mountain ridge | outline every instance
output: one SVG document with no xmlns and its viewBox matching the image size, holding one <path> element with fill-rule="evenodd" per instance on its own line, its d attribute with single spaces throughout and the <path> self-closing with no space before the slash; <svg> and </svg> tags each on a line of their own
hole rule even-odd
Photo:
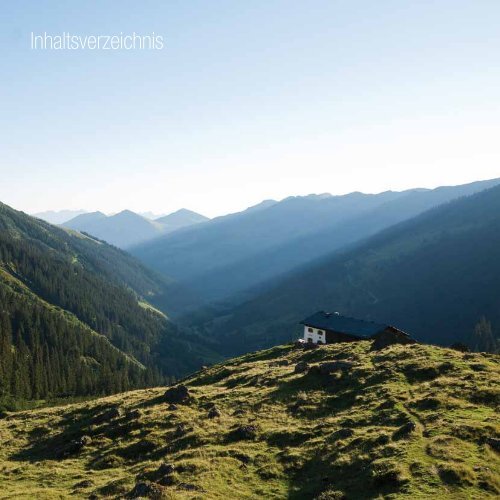
<svg viewBox="0 0 500 500">
<path fill-rule="evenodd" d="M 126 248 L 158 237 L 163 234 L 175 231 L 185 227 L 203 222 L 209 219 L 197 213 L 186 209 L 181 209 L 171 214 L 153 220 L 130 210 L 126 209 L 118 213 L 108 216 L 99 211 L 80 215 L 66 222 L 61 226 L 89 234 L 120 248 Z"/>
<path fill-rule="evenodd" d="M 340 196 L 311 195 L 303 197 L 289 197 L 279 202 L 271 202 L 257 209 L 251 209 L 238 213 L 216 218 L 205 224 L 188 228 L 130 248 L 131 252 L 149 267 L 173 277 L 209 301 L 225 300 L 234 295 L 245 294 L 248 289 L 280 276 L 307 262 L 354 243 L 383 229 L 455 198 L 488 188 L 499 183 L 500 178 L 461 186 L 443 187 L 432 190 L 413 189 L 400 192 L 388 191 L 377 194 L 352 193 Z"/>
<path fill-rule="evenodd" d="M 500 279 L 500 269 L 494 256 L 500 248 L 500 185 L 431 209 L 412 219 L 405 220 L 343 250 L 321 258 L 296 269 L 278 281 L 272 281 L 248 294 L 247 299 L 236 305 L 228 305 L 193 318 L 193 323 L 207 334 L 220 336 L 221 343 L 233 355 L 243 349 L 257 349 L 288 340 L 297 329 L 297 322 L 316 310 L 339 311 L 343 314 L 390 323 L 425 341 L 436 343 L 469 342 L 477 322 L 484 316 L 492 322 L 494 333 L 499 337 L 500 319 L 494 300 L 500 300 L 500 290 L 496 284 Z"/>
</svg>

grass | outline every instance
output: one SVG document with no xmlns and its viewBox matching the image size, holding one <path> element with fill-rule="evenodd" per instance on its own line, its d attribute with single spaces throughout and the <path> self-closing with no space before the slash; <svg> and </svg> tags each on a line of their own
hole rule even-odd
<svg viewBox="0 0 500 500">
<path fill-rule="evenodd" d="M 311 352 L 284 346 L 250 354 L 203 370 L 184 381 L 192 397 L 189 404 L 178 404 L 175 410 L 163 399 L 164 388 L 135 391 L 97 400 L 57 407 L 14 413 L 0 420 L 0 498 L 87 498 L 93 493 L 99 498 L 121 498 L 146 481 L 149 497 L 178 499 L 265 498 L 315 499 L 426 498 L 454 499 L 495 498 L 500 494 L 500 456 L 485 440 L 500 437 L 498 416 L 500 367 L 498 356 L 465 353 L 425 345 L 395 346 L 373 353 L 368 342 L 324 346 Z M 323 377 L 315 371 L 294 375 L 294 364 L 304 360 L 311 366 L 338 359 L 354 361 L 353 369 Z M 92 442 L 67 454 L 68 445 L 88 435 Z M 217 418 L 207 417 L 213 403 L 221 413 Z M 251 428 L 251 432 L 242 432 L 240 427 Z"/>
<path fill-rule="evenodd" d="M 141 301 L 138 301 L 138 305 L 143 308 L 147 310 L 151 311 L 157 314 L 158 314 L 166 319 L 168 319 L 167 315 L 147 302 L 143 301 L 139 300 Z"/>
</svg>

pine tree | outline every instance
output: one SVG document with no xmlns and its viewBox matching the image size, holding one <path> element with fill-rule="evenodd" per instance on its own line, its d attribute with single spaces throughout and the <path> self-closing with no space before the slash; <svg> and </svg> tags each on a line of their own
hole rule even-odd
<svg viewBox="0 0 500 500">
<path fill-rule="evenodd" d="M 486 352 L 493 353 L 498 352 L 498 340 L 494 337 L 492 326 L 490 321 L 489 321 L 483 316 L 476 325 L 474 329 L 473 336 L 473 340 L 474 350 L 478 352 Z"/>
</svg>

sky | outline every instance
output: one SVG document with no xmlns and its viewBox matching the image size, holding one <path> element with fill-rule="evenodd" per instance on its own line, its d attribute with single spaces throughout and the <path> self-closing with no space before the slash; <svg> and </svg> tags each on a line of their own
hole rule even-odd
<svg viewBox="0 0 500 500">
<path fill-rule="evenodd" d="M 465 183 L 500 176 L 500 2 L 496 0 L 209 0 L 29 1 L 3 2 L 0 20 L 0 201 L 30 213 L 59 209 L 99 210 L 110 213 L 125 209 L 166 213 L 185 207 L 212 216 L 240 210 L 264 200 L 314 193 L 374 192 Z M 94 36 L 135 34 L 161 36 L 165 47 L 155 50 L 32 50 L 31 34 Z"/>
</svg>

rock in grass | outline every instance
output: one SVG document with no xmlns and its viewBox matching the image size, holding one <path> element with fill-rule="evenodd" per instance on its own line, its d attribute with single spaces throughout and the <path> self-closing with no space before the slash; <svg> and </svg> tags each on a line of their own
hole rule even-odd
<svg viewBox="0 0 500 500">
<path fill-rule="evenodd" d="M 167 390 L 164 395 L 165 401 L 168 403 L 176 404 L 181 403 L 185 403 L 189 402 L 190 398 L 189 389 L 184 385 L 182 384 L 177 386 L 172 387 Z"/>
<path fill-rule="evenodd" d="M 161 499 L 165 497 L 165 488 L 160 485 L 156 483 L 146 482 L 141 482 L 136 484 L 132 490 L 127 496 L 130 498 L 146 498 L 155 500 L 157 499 Z"/>
<path fill-rule="evenodd" d="M 187 434 L 188 430 L 185 424 L 181 423 L 180 424 L 176 426 L 174 433 L 175 436 L 177 437 L 181 437 Z"/>
<path fill-rule="evenodd" d="M 394 440 L 396 440 L 404 438 L 408 436 L 416 430 L 416 424 L 412 421 L 411 421 L 404 424 L 398 429 L 394 432 L 393 437 Z"/>
<path fill-rule="evenodd" d="M 137 409 L 129 411 L 126 415 L 126 419 L 129 420 L 135 420 L 140 418 L 142 414 L 141 410 Z"/>
<path fill-rule="evenodd" d="M 175 465 L 171 463 L 165 463 L 161 464 L 157 471 L 158 474 L 163 476 L 168 475 L 172 475 L 175 470 Z"/>
<path fill-rule="evenodd" d="M 208 418 L 213 419 L 213 418 L 217 418 L 221 416 L 221 412 L 219 410 L 216 406 L 212 406 L 214 407 L 211 407 L 208 413 Z"/>
<path fill-rule="evenodd" d="M 84 489 L 92 487 L 94 484 L 95 483 L 91 480 L 82 480 L 74 485 L 73 489 Z"/>
<path fill-rule="evenodd" d="M 55 449 L 55 454 L 56 458 L 65 458 L 79 454 L 82 450 L 84 448 L 92 443 L 91 436 L 84 435 L 79 438 L 61 446 Z"/>
<path fill-rule="evenodd" d="M 354 365 L 354 363 L 347 361 L 334 361 L 330 362 L 323 363 L 319 365 L 319 370 L 320 374 L 325 375 L 338 371 L 343 370 L 350 370 Z"/>
<path fill-rule="evenodd" d="M 178 486 L 179 489 L 182 489 L 188 491 L 195 491 L 201 492 L 205 491 L 199 486 L 189 483 L 179 483 Z"/>
<path fill-rule="evenodd" d="M 304 361 L 301 361 L 295 365 L 294 369 L 294 373 L 301 373 L 306 372 L 309 368 L 309 367 L 308 363 Z"/>
<path fill-rule="evenodd" d="M 486 443 L 492 448 L 497 451 L 500 452 L 500 439 L 498 438 L 491 438 L 491 437 L 486 439 Z"/>
<path fill-rule="evenodd" d="M 248 455 L 244 453 L 235 453 L 234 452 L 233 457 L 245 465 L 249 464 L 251 460 L 251 457 Z"/>
<path fill-rule="evenodd" d="M 99 424 L 122 417 L 124 413 L 123 409 L 119 407 L 114 407 L 102 413 L 96 417 L 95 416 L 94 422 L 95 424 Z"/>
<path fill-rule="evenodd" d="M 90 445 L 92 443 L 92 439 L 91 437 L 87 435 L 83 435 L 79 440 L 79 444 L 80 443 L 82 447 Z"/>
<path fill-rule="evenodd" d="M 331 434 L 328 439 L 330 441 L 335 442 L 339 440 L 346 439 L 351 437 L 354 435 L 354 431 L 352 429 L 348 428 L 344 428 L 336 431 Z"/>
<path fill-rule="evenodd" d="M 239 426 L 233 430 L 230 434 L 231 438 L 235 440 L 255 440 L 257 436 L 257 427 L 253 425 L 242 425 L 244 426 Z"/>
</svg>

